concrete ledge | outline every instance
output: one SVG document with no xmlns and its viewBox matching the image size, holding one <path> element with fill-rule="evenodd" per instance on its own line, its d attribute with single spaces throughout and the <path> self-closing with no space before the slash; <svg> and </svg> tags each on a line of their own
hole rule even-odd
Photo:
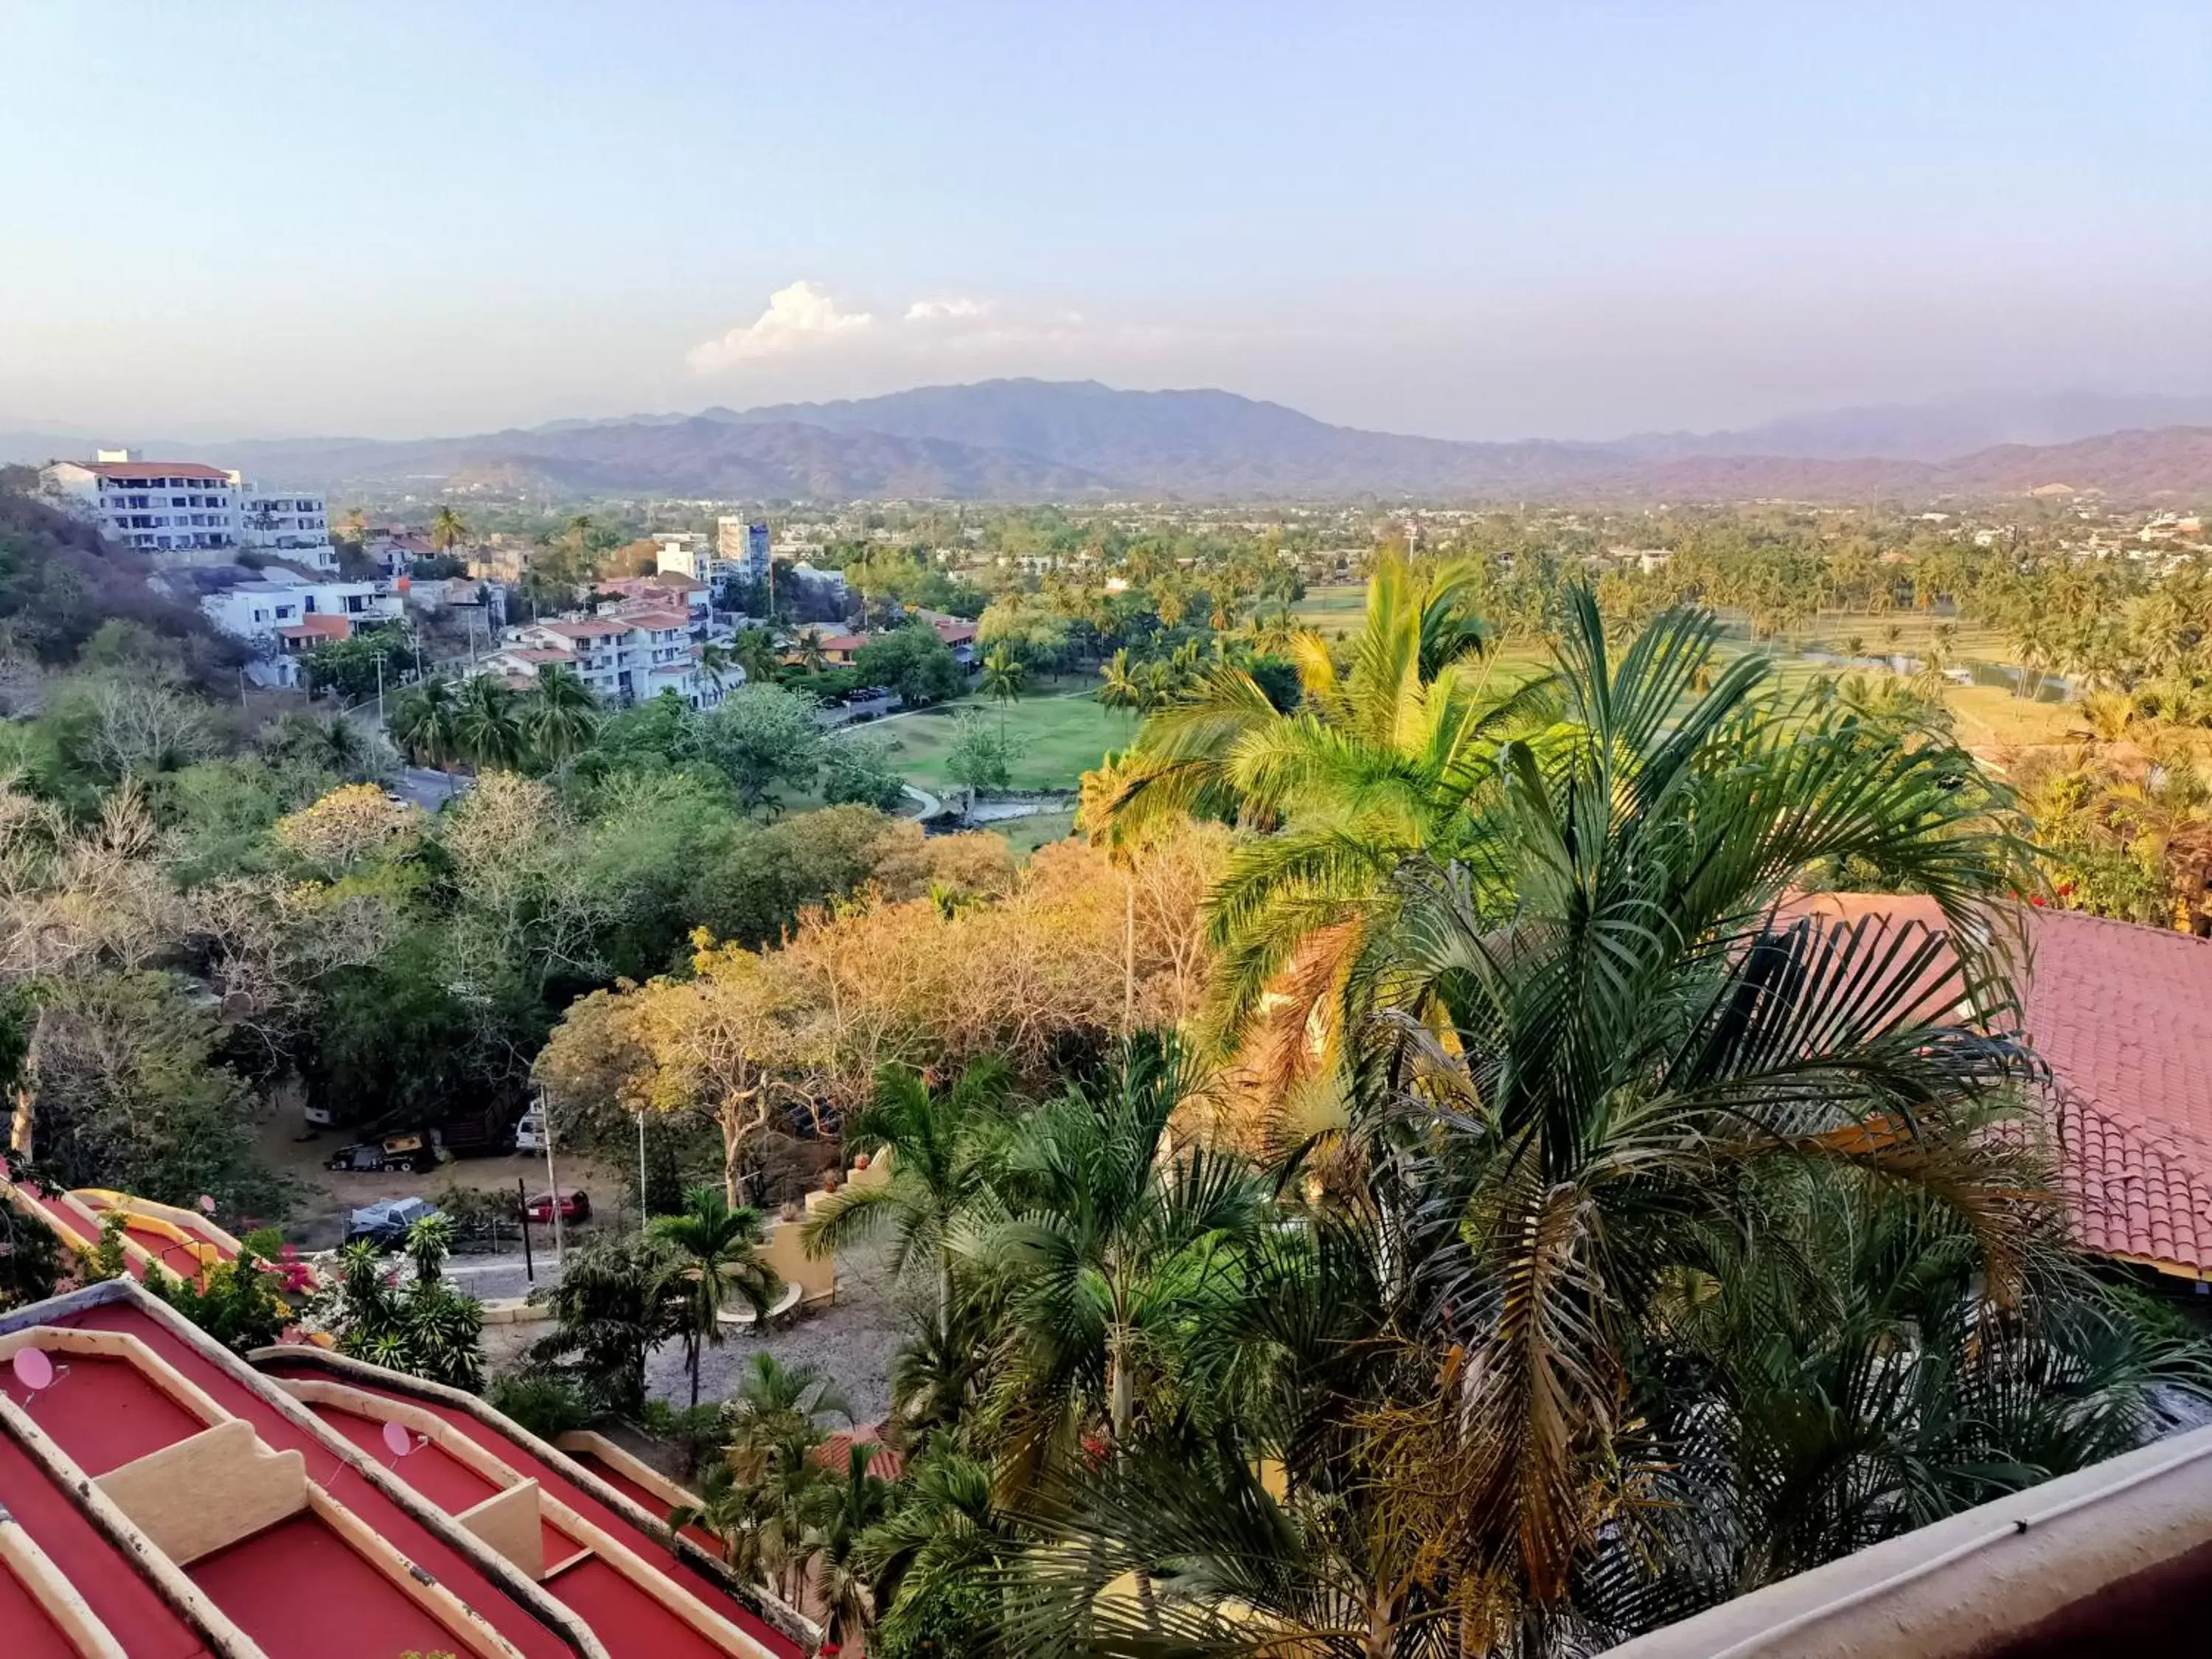
<svg viewBox="0 0 2212 1659">
<path fill-rule="evenodd" d="M 1764 1588 L 1609 1650 L 1606 1659 L 1948 1659 L 2000 1651 L 2053 1618 L 2144 1574 L 2185 1565 L 2182 1559 L 2212 1544 L 2212 1427 L 2168 1439 L 1974 1509 Z"/>
</svg>

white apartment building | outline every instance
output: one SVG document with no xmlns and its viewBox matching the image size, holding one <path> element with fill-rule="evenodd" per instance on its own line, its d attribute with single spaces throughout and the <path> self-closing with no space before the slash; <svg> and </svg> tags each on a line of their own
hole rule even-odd
<svg viewBox="0 0 2212 1659">
<path fill-rule="evenodd" d="M 508 642 L 481 664 L 482 671 L 499 673 L 520 690 L 533 683 L 542 668 L 556 664 L 572 669 L 599 702 L 613 706 L 648 700 L 671 690 L 695 710 L 715 707 L 727 690 L 744 682 L 743 672 L 732 666 L 716 677 L 700 666 L 699 648 L 692 642 L 690 617 L 676 611 L 647 611 L 536 623 L 509 629 Z"/>
<path fill-rule="evenodd" d="M 200 598 L 200 608 L 218 629 L 255 647 L 258 655 L 246 668 L 250 679 L 264 687 L 289 687 L 297 684 L 296 659 L 319 646 L 350 637 L 356 628 L 398 620 L 403 614 L 402 600 L 383 583 L 260 580 L 244 582 Z"/>
<path fill-rule="evenodd" d="M 149 460 L 119 449 L 97 451 L 92 462 L 58 461 L 41 470 L 41 488 L 66 508 L 96 526 L 105 538 L 179 563 L 217 564 L 231 562 L 241 549 L 256 550 L 322 569 L 334 569 L 337 562 L 328 536 L 326 502 L 319 493 L 265 491 L 246 488 L 240 472 L 196 462 Z"/>
<path fill-rule="evenodd" d="M 319 570 L 336 571 L 337 560 L 329 536 L 326 500 L 320 493 L 296 491 L 275 492 L 244 486 L 238 493 L 240 539 L 243 546 Z"/>
</svg>

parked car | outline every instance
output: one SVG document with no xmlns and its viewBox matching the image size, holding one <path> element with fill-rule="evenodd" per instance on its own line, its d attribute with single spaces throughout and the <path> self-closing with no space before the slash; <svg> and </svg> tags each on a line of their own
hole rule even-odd
<svg viewBox="0 0 2212 1659">
<path fill-rule="evenodd" d="M 416 1221 L 444 1213 L 421 1197 L 404 1197 L 382 1201 L 353 1210 L 349 1215 L 345 1242 L 368 1241 L 383 1249 L 396 1249 L 404 1244 L 407 1233 Z"/>
<path fill-rule="evenodd" d="M 533 1108 L 525 1112 L 515 1126 L 514 1139 L 514 1150 L 518 1152 L 541 1152 L 545 1147 L 544 1116 L 540 1111 Z"/>
<path fill-rule="evenodd" d="M 580 1189 L 557 1194 L 557 1205 L 561 1220 L 567 1225 L 588 1221 L 592 1213 L 588 1194 Z M 533 1223 L 550 1224 L 554 1217 L 556 1203 L 556 1195 L 549 1192 L 532 1198 L 526 1207 L 526 1217 Z"/>
<path fill-rule="evenodd" d="M 349 1145 L 325 1160 L 325 1168 L 337 1171 L 374 1172 L 402 1169 L 426 1174 L 441 1160 L 442 1145 L 437 1130 L 408 1132 Z"/>
</svg>

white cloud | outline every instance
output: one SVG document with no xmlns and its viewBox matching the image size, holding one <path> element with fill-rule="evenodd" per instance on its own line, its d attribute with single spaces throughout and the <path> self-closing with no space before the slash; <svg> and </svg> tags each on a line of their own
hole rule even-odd
<svg viewBox="0 0 2212 1659">
<path fill-rule="evenodd" d="M 988 303 L 971 299 L 956 298 L 916 300 L 907 309 L 903 320 L 909 324 L 973 320 L 983 319 L 992 309 Z"/>
<path fill-rule="evenodd" d="M 869 335 L 878 325 L 872 313 L 846 311 L 830 293 L 809 281 L 799 280 L 772 294 L 767 309 L 755 321 L 732 328 L 724 335 L 696 346 L 688 356 L 694 367 L 702 373 L 714 373 L 759 359 L 787 356 L 854 342 Z"/>
<path fill-rule="evenodd" d="M 694 369 L 705 375 L 744 371 L 757 381 L 773 361 L 787 365 L 841 363 L 850 368 L 918 369 L 937 362 L 969 370 L 1006 359 L 1052 359 L 1097 343 L 1074 311 L 1010 315 L 994 301 L 960 295 L 915 298 L 896 313 L 848 308 L 823 287 L 801 280 L 775 292 L 760 317 L 692 349 L 688 356 Z"/>
</svg>

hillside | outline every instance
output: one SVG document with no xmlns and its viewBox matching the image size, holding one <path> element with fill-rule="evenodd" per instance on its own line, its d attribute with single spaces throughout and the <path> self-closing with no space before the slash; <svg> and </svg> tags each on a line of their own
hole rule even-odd
<svg viewBox="0 0 2212 1659">
<path fill-rule="evenodd" d="M 2212 496 L 2212 425 L 2131 428 L 2040 446 L 2004 442 L 1949 458 L 1850 453 L 1855 442 L 1888 430 L 1915 450 L 1942 449 L 1941 434 L 1989 429 L 1995 412 L 1930 412 L 1917 429 L 1891 411 L 1844 412 L 1824 429 L 1814 416 L 1797 422 L 1805 453 L 1745 448 L 1763 433 L 1651 435 L 1610 443 L 1455 441 L 1334 426 L 1283 406 L 1216 390 L 1127 392 L 1086 383 L 1017 380 L 921 388 L 871 399 L 550 424 L 538 428 L 426 441 L 290 440 L 223 445 L 224 454 L 265 483 L 334 489 L 487 484 L 566 494 L 641 493 L 741 499 L 946 498 L 1012 501 L 1091 498 L 1522 500 L 1920 499 L 1946 494 L 2007 496 L 2054 482 L 2127 501 Z M 2075 400 L 2041 410 L 2012 410 L 2010 422 L 2079 422 L 2100 408 L 2190 406 L 2199 399 Z"/>
</svg>

